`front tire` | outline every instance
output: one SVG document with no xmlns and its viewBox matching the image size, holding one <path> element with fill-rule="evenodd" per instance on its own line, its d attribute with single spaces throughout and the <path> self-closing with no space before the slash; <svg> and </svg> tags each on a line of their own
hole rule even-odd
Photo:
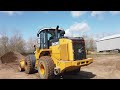
<svg viewBox="0 0 120 90">
<path fill-rule="evenodd" d="M 55 66 L 53 61 L 50 56 L 43 56 L 39 59 L 38 68 L 38 72 L 41 80 L 42 79 L 52 79 L 54 76 L 54 68 Z"/>
</svg>

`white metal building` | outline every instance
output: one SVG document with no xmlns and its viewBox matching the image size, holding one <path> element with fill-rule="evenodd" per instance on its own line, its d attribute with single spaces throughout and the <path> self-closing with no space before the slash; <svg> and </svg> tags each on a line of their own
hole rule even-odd
<svg viewBox="0 0 120 90">
<path fill-rule="evenodd" d="M 108 36 L 103 38 L 96 41 L 97 48 L 97 52 L 103 51 L 114 50 L 120 50 L 120 34 L 115 34 L 117 35 Z"/>
</svg>

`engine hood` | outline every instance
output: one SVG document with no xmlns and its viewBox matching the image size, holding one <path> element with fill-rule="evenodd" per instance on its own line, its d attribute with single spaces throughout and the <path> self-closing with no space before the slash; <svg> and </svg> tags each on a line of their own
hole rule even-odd
<svg viewBox="0 0 120 90">
<path fill-rule="evenodd" d="M 63 37 L 65 38 L 73 40 L 84 40 L 83 37 Z"/>
</svg>

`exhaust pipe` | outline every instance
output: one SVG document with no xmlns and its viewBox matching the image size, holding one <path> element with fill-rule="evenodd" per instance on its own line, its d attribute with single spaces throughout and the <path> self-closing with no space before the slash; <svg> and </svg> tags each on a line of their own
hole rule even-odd
<svg viewBox="0 0 120 90">
<path fill-rule="evenodd" d="M 58 38 L 58 32 L 59 26 L 57 26 L 55 32 L 56 38 Z"/>
</svg>

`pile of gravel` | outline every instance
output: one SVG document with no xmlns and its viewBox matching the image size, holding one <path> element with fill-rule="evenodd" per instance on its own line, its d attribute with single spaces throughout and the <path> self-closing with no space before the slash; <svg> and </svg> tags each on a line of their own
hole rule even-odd
<svg viewBox="0 0 120 90">
<path fill-rule="evenodd" d="M 17 52 L 9 52 L 0 57 L 0 61 L 2 64 L 7 63 L 17 62 L 23 58 L 25 57 L 21 54 Z"/>
</svg>

